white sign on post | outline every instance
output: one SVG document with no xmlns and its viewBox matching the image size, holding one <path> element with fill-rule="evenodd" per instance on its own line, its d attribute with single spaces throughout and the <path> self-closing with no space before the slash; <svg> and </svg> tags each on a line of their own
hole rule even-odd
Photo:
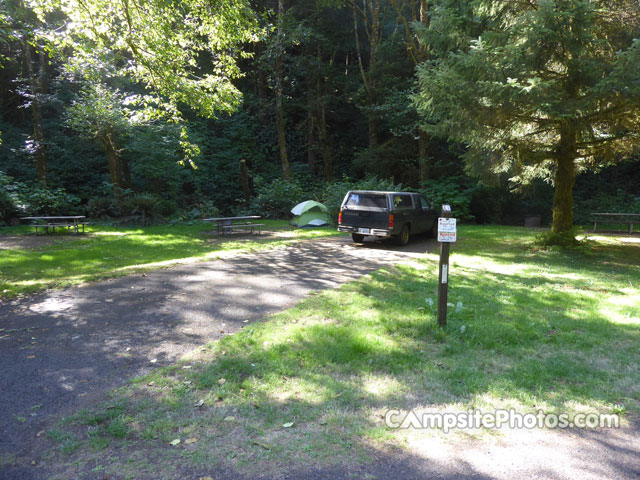
<svg viewBox="0 0 640 480">
<path fill-rule="evenodd" d="M 456 218 L 444 218 L 440 217 L 442 218 L 438 218 L 438 231 L 437 242 L 456 242 Z"/>
</svg>

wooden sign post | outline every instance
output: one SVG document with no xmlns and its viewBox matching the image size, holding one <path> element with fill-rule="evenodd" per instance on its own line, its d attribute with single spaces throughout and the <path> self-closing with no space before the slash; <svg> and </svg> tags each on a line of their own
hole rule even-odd
<svg viewBox="0 0 640 480">
<path fill-rule="evenodd" d="M 437 309 L 438 317 L 438 324 L 443 327 L 446 326 L 447 304 L 448 296 L 449 274 L 449 259 L 450 243 L 455 242 L 457 234 L 456 229 L 456 218 L 450 218 L 451 213 L 451 209 L 449 205 L 442 205 L 442 215 L 438 220 L 438 242 L 440 242 L 439 278 L 438 289 L 438 305 Z"/>
</svg>

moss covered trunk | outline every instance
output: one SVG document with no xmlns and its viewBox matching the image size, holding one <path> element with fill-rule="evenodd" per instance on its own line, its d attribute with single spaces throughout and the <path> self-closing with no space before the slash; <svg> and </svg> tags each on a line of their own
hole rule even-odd
<svg viewBox="0 0 640 480">
<path fill-rule="evenodd" d="M 575 160 L 577 156 L 577 147 L 576 130 L 571 124 L 564 124 L 560 132 L 561 136 L 556 158 L 556 169 L 554 181 L 555 190 L 553 204 L 553 220 L 552 231 L 555 233 L 566 233 L 570 232 L 573 226 L 573 189 L 575 182 L 576 171 L 575 170 Z"/>
</svg>

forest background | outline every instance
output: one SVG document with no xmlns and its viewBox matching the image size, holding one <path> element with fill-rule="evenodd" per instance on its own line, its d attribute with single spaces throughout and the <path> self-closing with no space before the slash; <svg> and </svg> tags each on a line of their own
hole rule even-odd
<svg viewBox="0 0 640 480">
<path fill-rule="evenodd" d="M 436 127 L 454 122 L 431 100 L 439 73 L 451 71 L 460 58 L 478 49 L 478 40 L 499 29 L 513 39 L 514 28 L 525 20 L 540 30 L 517 34 L 550 38 L 545 51 L 566 51 L 563 38 L 553 39 L 554 28 L 586 32 L 594 38 L 621 43 L 610 57 L 620 64 L 627 58 L 626 76 L 637 71 L 638 6 L 631 2 L 607 2 L 607 24 L 598 23 L 599 2 L 563 1 L 506 2 L 437 0 L 316 0 L 133 2 L 50 0 L 30 2 L 0 0 L 0 221 L 10 223 L 27 214 L 80 214 L 122 222 L 188 221 L 209 216 L 251 213 L 286 219 L 293 204 L 311 198 L 324 202 L 335 212 L 346 191 L 352 188 L 405 189 L 423 192 L 435 206 L 447 202 L 461 222 L 523 224 L 525 217 L 540 216 L 544 226 L 552 223 L 555 166 L 546 159 L 527 175 L 517 162 L 489 161 L 509 151 L 486 147 L 486 162 L 468 156 L 474 142 Z M 615 126 L 629 146 L 596 153 L 583 163 L 577 162 L 573 201 L 573 223 L 586 224 L 592 211 L 640 213 L 640 175 L 633 123 Z M 637 119 L 638 79 L 623 104 Z M 561 58 L 545 58 L 548 71 L 563 73 Z M 459 111 L 473 112 L 472 104 L 459 106 Z M 543 15 L 545 8 L 553 11 L 552 21 Z M 607 110 L 600 100 L 593 112 Z M 600 84 L 598 94 L 611 94 Z M 504 86 L 515 82 L 505 74 Z M 621 72 L 617 81 L 630 83 Z M 600 48 L 593 58 L 605 58 Z M 457 122 L 454 128 L 472 128 Z"/>
</svg>

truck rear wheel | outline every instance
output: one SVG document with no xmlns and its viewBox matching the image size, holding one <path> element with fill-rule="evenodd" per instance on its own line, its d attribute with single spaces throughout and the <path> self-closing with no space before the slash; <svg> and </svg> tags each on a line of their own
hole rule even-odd
<svg viewBox="0 0 640 480">
<path fill-rule="evenodd" d="M 436 238 L 437 236 L 437 219 L 436 219 L 433 224 L 430 230 L 427 232 L 428 238 Z"/>
<path fill-rule="evenodd" d="M 403 246 L 408 244 L 410 235 L 410 231 L 409 227 L 406 223 L 402 228 L 400 233 L 396 238 L 396 240 L 398 244 Z"/>
<path fill-rule="evenodd" d="M 364 241 L 364 234 L 352 233 L 352 240 L 356 243 L 363 243 Z"/>
</svg>

